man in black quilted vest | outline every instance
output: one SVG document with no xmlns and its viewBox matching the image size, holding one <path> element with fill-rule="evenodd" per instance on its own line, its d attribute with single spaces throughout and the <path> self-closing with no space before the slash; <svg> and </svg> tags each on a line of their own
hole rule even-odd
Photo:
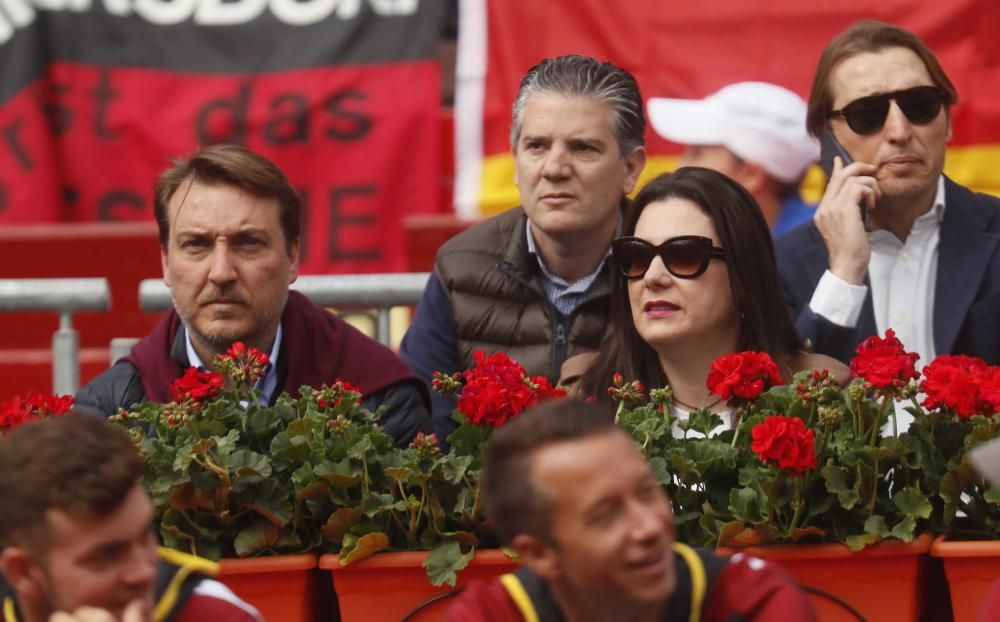
<svg viewBox="0 0 1000 622">
<path fill-rule="evenodd" d="M 473 583 L 461 594 L 446 615 L 446 622 L 508 622 L 562 620 L 569 622 L 750 622 L 780 620 L 808 622 L 816 618 L 802 590 L 776 566 L 740 553 L 728 559 L 675 542 L 671 507 L 665 492 L 630 436 L 594 406 L 574 400 L 550 401 L 518 417 L 493 434 L 486 449 L 481 491 L 487 514 L 504 543 L 516 550 L 524 567 L 487 583 Z"/>
<path fill-rule="evenodd" d="M 472 366 L 474 350 L 504 351 L 524 366 L 530 375 L 544 375 L 556 383 L 563 360 L 575 354 L 596 349 L 606 335 L 610 283 L 608 259 L 627 194 L 632 191 L 645 163 L 643 102 L 634 76 L 611 63 L 576 55 L 545 59 L 530 69 L 523 79 L 513 105 L 511 142 L 521 206 L 482 222 L 448 241 L 438 252 L 435 269 L 400 350 L 404 360 L 417 375 L 429 383 L 434 370 L 450 374 Z M 455 402 L 435 395 L 432 410 L 435 430 L 443 441 L 457 425 L 450 417 Z"/>
</svg>

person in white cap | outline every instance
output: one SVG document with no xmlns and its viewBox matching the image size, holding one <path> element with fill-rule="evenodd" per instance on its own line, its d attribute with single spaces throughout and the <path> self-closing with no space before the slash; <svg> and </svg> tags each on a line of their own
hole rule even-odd
<svg viewBox="0 0 1000 622">
<path fill-rule="evenodd" d="M 740 82 L 729 85 L 701 100 L 652 98 L 648 101 L 647 112 L 653 129 L 663 138 L 686 146 L 679 163 L 684 166 L 701 166 L 721 172 L 743 185 L 755 198 L 775 236 L 809 220 L 815 208 L 801 200 L 798 189 L 805 172 L 819 158 L 819 143 L 805 131 L 807 103 L 791 90 L 765 82 Z"/>
</svg>

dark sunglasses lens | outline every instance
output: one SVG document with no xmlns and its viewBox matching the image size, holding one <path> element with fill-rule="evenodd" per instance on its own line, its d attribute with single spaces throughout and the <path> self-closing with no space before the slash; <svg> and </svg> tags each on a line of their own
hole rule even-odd
<svg viewBox="0 0 1000 622">
<path fill-rule="evenodd" d="M 896 100 L 901 109 L 910 122 L 917 124 L 926 124 L 936 119 L 940 111 L 942 103 L 939 91 L 933 87 L 918 87 L 897 94 Z"/>
<path fill-rule="evenodd" d="M 662 255 L 666 266 L 673 275 L 681 277 L 693 276 L 701 272 L 709 260 L 710 244 L 706 244 L 699 240 L 689 239 L 687 240 L 672 240 L 666 246 Z"/>
<path fill-rule="evenodd" d="M 613 257 L 622 274 L 628 278 L 639 278 L 644 276 L 656 252 L 654 247 L 646 243 L 636 240 L 616 240 L 613 246 Z"/>
<path fill-rule="evenodd" d="M 844 107 L 843 112 L 849 127 L 858 134 L 870 134 L 878 131 L 884 126 L 889 110 L 891 99 L 895 99 L 901 110 L 911 123 L 922 125 L 932 122 L 939 114 L 942 104 L 941 92 L 934 86 L 921 86 L 890 94 L 885 94 L 862 98 Z"/>
<path fill-rule="evenodd" d="M 884 96 L 873 96 L 860 99 L 850 104 L 843 109 L 845 119 L 851 130 L 858 134 L 870 134 L 876 132 L 883 126 L 889 111 L 889 98 Z"/>
</svg>

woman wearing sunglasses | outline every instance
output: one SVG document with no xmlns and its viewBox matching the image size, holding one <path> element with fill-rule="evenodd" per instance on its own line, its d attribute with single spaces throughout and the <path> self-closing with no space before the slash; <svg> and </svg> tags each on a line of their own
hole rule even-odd
<svg viewBox="0 0 1000 622">
<path fill-rule="evenodd" d="M 704 408 L 724 413 L 726 405 L 709 393 L 705 383 L 711 362 L 723 354 L 747 350 L 769 352 L 788 381 L 793 373 L 803 369 L 829 369 L 844 383 L 850 374 L 845 365 L 829 357 L 805 353 L 787 310 L 777 276 L 771 236 L 759 208 L 748 192 L 725 175 L 704 168 L 688 167 L 653 179 L 639 192 L 625 216 L 622 236 L 612 244 L 615 270 L 612 304 L 613 337 L 599 353 L 577 356 L 565 363 L 563 376 L 582 395 L 605 396 L 613 374 L 619 372 L 628 380 L 639 380 L 647 387 L 671 386 L 679 416 Z"/>
</svg>

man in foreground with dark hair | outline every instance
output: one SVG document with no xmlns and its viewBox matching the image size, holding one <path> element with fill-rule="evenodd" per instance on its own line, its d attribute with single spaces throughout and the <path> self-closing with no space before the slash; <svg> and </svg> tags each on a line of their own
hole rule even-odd
<svg viewBox="0 0 1000 622">
<path fill-rule="evenodd" d="M 261 620 L 259 613 L 232 593 L 226 586 L 210 578 L 217 564 L 167 549 L 158 549 L 151 502 L 142 486 L 142 459 L 125 433 L 106 425 L 98 418 L 71 414 L 26 424 L 0 438 L 0 571 L 0 622 L 85 621 L 110 620 L 145 621 L 170 619 L 174 622 L 252 622 Z"/>
<path fill-rule="evenodd" d="M 455 602 L 445 619 L 456 622 L 532 620 L 670 622 L 696 620 L 711 622 L 792 620 L 798 622 L 816 619 L 805 596 L 789 577 L 764 561 L 739 554 L 728 559 L 675 542 L 670 503 L 649 466 L 630 437 L 595 407 L 575 400 L 552 401 L 525 413 L 493 434 L 485 451 L 482 489 L 486 511 L 504 543 L 515 549 L 525 566 L 490 583 L 472 584 Z"/>
<path fill-rule="evenodd" d="M 149 336 L 140 341 L 129 354 L 83 388 L 76 397 L 76 409 L 107 417 L 146 399 L 162 403 L 171 401 L 169 386 L 190 366 L 214 370 L 214 359 L 238 340 L 269 355 L 270 364 L 256 388 L 263 404 L 273 404 L 283 390 L 295 396 L 300 386 L 320 387 L 340 379 L 359 387 L 365 399 L 363 405 L 373 411 L 381 405 L 389 406 L 380 423 L 399 445 L 405 445 L 420 432 L 430 432 L 429 398 L 426 388 L 393 353 L 288 287 L 298 276 L 300 245 L 300 200 L 283 172 L 270 161 L 242 146 L 218 145 L 200 149 L 162 173 L 155 188 L 154 211 L 158 225 L 164 280 L 171 290 L 174 306 Z"/>
</svg>

